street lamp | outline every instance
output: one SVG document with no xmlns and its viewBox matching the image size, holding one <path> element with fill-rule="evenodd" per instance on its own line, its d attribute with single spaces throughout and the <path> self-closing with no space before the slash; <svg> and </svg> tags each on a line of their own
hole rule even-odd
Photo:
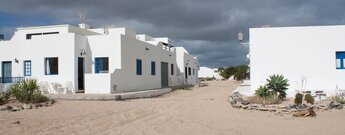
<svg viewBox="0 0 345 135">
<path fill-rule="evenodd" d="M 244 36 L 242 32 L 240 31 L 238 34 L 238 39 L 241 45 L 249 45 L 249 42 L 244 42 Z"/>
</svg>

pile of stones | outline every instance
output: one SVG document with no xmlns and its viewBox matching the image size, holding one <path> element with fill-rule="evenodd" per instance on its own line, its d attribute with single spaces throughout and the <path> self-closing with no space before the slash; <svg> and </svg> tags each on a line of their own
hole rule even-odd
<svg viewBox="0 0 345 135">
<path fill-rule="evenodd" d="M 247 110 L 264 111 L 270 112 L 274 112 L 277 114 L 283 114 L 298 113 L 302 111 L 309 110 L 327 110 L 336 109 L 340 110 L 343 109 L 343 105 L 340 104 L 332 101 L 328 105 L 322 104 L 313 104 L 315 105 L 307 104 L 303 104 L 295 105 L 297 104 L 289 105 L 271 105 L 257 104 L 253 104 L 249 102 L 250 101 L 244 99 L 244 95 L 243 97 L 239 92 L 236 92 L 229 96 L 228 101 L 234 109 L 235 108 Z M 308 112 L 311 113 L 313 112 Z"/>
<path fill-rule="evenodd" d="M 55 100 L 53 99 L 51 99 L 46 102 L 42 103 L 30 104 L 7 104 L 0 106 L 0 111 L 5 111 L 16 112 L 22 110 L 29 109 L 33 109 L 33 108 L 37 109 L 41 107 L 47 107 L 52 106 L 55 102 Z"/>
</svg>

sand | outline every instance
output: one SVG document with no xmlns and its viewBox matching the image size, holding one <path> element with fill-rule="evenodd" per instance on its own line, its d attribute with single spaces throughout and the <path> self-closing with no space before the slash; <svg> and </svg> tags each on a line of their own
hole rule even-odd
<svg viewBox="0 0 345 135">
<path fill-rule="evenodd" d="M 107 134 L 144 135 L 231 135 L 252 135 L 256 134 L 273 135 L 287 134 L 292 135 L 345 135 L 345 112 L 341 110 L 337 110 L 317 112 L 317 117 L 311 118 L 295 118 L 291 115 L 277 116 L 273 113 L 241 110 L 232 108 L 227 101 L 227 98 L 231 93 L 240 83 L 231 81 L 216 81 L 210 82 L 208 87 L 194 88 L 191 90 L 179 90 L 157 98 L 129 100 L 125 101 L 59 101 L 51 107 L 44 107 L 39 109 L 25 110 L 17 112 L 12 112 L 0 111 L 0 135 L 17 134 Z M 16 121 L 20 121 L 20 124 L 12 124 Z"/>
</svg>

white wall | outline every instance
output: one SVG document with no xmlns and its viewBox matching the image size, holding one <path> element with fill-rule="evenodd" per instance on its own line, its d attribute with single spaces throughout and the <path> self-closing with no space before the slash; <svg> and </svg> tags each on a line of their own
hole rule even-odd
<svg viewBox="0 0 345 135">
<path fill-rule="evenodd" d="M 314 91 L 317 90 L 322 90 L 327 91 L 328 96 L 333 94 L 336 87 L 338 85 L 340 89 L 345 89 L 345 70 L 336 70 L 336 57 L 335 55 L 336 51 L 345 51 L 345 26 L 316 26 L 314 27 L 296 27 L 274 28 L 254 28 L 250 29 L 250 51 L 251 57 L 250 61 L 251 69 L 251 83 L 253 92 L 261 85 L 265 84 L 265 80 L 269 75 L 276 74 L 281 74 L 288 78 L 291 86 L 287 92 L 289 96 L 294 96 L 296 90 L 300 88 L 302 74 L 307 80 L 306 89 Z"/>
<path fill-rule="evenodd" d="M 121 45 L 122 65 L 121 69 L 117 73 L 115 70 L 115 80 L 114 85 L 116 85 L 119 92 L 132 91 L 150 89 L 161 88 L 161 62 L 165 62 L 168 63 L 169 73 L 169 86 L 174 86 L 178 84 L 175 84 L 177 79 L 176 70 L 176 60 L 175 53 L 167 50 L 163 50 L 161 44 L 153 45 L 130 36 L 122 35 L 121 38 Z M 136 59 L 142 59 L 142 75 L 136 75 Z M 155 61 L 156 65 L 156 75 L 151 75 L 151 61 Z M 171 75 L 171 66 L 170 64 L 174 64 L 174 75 Z M 150 50 L 146 50 L 147 47 Z"/>
<path fill-rule="evenodd" d="M 38 36 L 33 37 L 31 40 L 15 40 L 0 42 L 0 61 L 12 61 L 12 77 L 24 77 L 24 72 L 23 74 L 24 69 L 23 60 L 31 60 L 31 78 L 34 78 L 41 82 L 55 83 L 59 83 L 63 84 L 67 81 L 71 81 L 75 86 L 75 64 L 73 59 L 75 50 L 74 46 L 75 40 L 75 34 L 71 33 L 67 33 L 63 34 Z M 46 57 L 58 57 L 59 75 L 45 75 L 45 61 L 44 63 Z M 18 59 L 19 63 L 15 63 L 14 59 Z M 0 71 L 2 71 L 1 66 L 0 67 Z"/>
<path fill-rule="evenodd" d="M 213 77 L 217 79 L 222 79 L 222 78 L 219 74 L 219 73 L 215 71 L 218 69 L 213 69 L 206 67 L 200 67 L 200 70 L 198 72 L 198 77 L 202 77 L 206 78 L 207 77 L 211 78 Z"/>
</svg>

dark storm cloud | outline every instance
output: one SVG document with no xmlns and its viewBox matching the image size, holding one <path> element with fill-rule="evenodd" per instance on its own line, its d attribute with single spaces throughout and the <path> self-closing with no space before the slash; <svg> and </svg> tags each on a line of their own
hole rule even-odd
<svg viewBox="0 0 345 135">
<path fill-rule="evenodd" d="M 23 26 L 66 23 L 77 24 L 78 20 L 77 14 L 83 9 L 86 9 L 87 22 L 92 25 L 97 27 L 112 26 L 124 26 L 135 30 L 141 33 L 145 33 L 154 36 L 167 36 L 173 39 L 178 46 L 184 46 L 192 54 L 198 56 L 201 66 L 207 66 L 214 67 L 245 64 L 248 51 L 248 47 L 239 45 L 236 38 L 238 31 L 242 30 L 247 37 L 248 35 L 248 29 L 252 27 L 260 27 L 261 25 L 268 24 L 272 26 L 292 26 L 315 25 L 325 25 L 344 24 L 345 20 L 344 7 L 345 1 L 341 0 L 334 0 L 330 1 L 320 0 L 262 0 L 258 1 L 250 0 L 164 0 L 75 0 L 32 0 L 18 1 L 11 0 L 7 1 L 2 1 L 0 5 L 0 13 L 9 14 L 20 19 L 14 25 L 5 25 L 4 20 L 0 18 L 0 32 L 8 35 L 13 32 L 14 27 Z"/>
</svg>

